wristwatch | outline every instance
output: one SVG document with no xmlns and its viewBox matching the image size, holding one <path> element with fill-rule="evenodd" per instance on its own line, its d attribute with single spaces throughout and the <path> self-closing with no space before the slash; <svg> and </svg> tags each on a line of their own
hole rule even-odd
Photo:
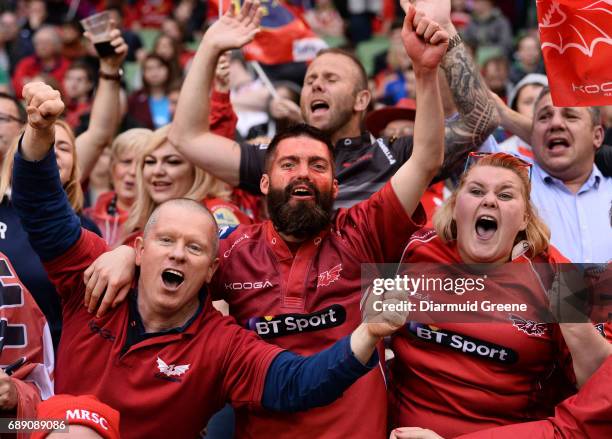
<svg viewBox="0 0 612 439">
<path fill-rule="evenodd" d="M 458 33 L 451 38 L 450 37 L 449 43 L 447 48 L 447 52 L 448 52 L 454 48 L 462 43 L 461 35 Z"/>
<path fill-rule="evenodd" d="M 109 74 L 102 71 L 99 72 L 99 77 L 102 79 L 110 80 L 120 82 L 123 77 L 124 71 L 123 73 L 123 69 L 120 68 L 116 74 Z"/>
</svg>

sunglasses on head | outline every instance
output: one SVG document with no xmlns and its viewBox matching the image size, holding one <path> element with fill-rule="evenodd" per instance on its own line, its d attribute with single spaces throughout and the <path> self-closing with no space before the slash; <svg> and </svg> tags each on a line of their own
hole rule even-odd
<svg viewBox="0 0 612 439">
<path fill-rule="evenodd" d="M 501 153 L 479 152 L 469 152 L 464 169 L 464 173 L 474 164 L 479 160 L 485 157 Z M 531 181 L 532 172 L 533 164 L 522 159 L 515 155 L 507 154 L 513 157 L 517 161 L 519 166 L 527 168 L 529 180 Z"/>
</svg>

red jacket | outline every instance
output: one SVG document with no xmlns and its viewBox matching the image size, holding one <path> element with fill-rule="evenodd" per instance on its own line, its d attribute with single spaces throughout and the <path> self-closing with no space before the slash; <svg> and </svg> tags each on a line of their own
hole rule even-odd
<svg viewBox="0 0 612 439">
<path fill-rule="evenodd" d="M 41 73 L 45 73 L 50 75 L 57 80 L 61 87 L 64 76 L 69 67 L 69 61 L 63 57 L 57 57 L 54 65 L 52 69 L 44 69 L 39 59 L 35 54 L 22 59 L 17 65 L 13 77 L 13 88 L 17 97 L 21 99 L 23 98 L 22 93 L 23 86 L 27 83 L 31 81 L 32 78 Z"/>
<path fill-rule="evenodd" d="M 577 394 L 570 397 L 556 407 L 554 416 L 539 421 L 505 426 L 460 436 L 458 439 L 515 439 L 519 438 L 540 439 L 594 438 L 612 438 L 612 357 L 609 357 L 582 387 Z"/>
<path fill-rule="evenodd" d="M 362 279 L 362 264 L 377 262 L 395 262 L 400 259 L 402 250 L 410 235 L 425 223 L 425 214 L 420 204 L 411 219 L 405 212 L 391 186 L 388 182 L 381 190 L 370 198 L 348 209 L 339 209 L 330 227 L 304 242 L 293 255 L 270 221 L 239 227 L 220 241 L 219 254 L 220 264 L 210 286 L 215 298 L 229 302 L 230 313 L 242 325 L 256 332 L 271 343 L 306 356 L 328 347 L 341 338 L 351 333 L 362 321 L 360 306 Z M 236 410 L 236 437 L 266 438 L 272 432 L 276 439 L 380 438 L 386 435 L 386 392 L 382 365 L 363 377 L 346 391 L 342 398 L 326 407 L 293 414 L 278 414 L 263 410 Z"/>
<path fill-rule="evenodd" d="M 100 318 L 88 313 L 83 304 L 85 286 L 82 281 L 84 270 L 107 249 L 103 239 L 83 229 L 81 237 L 65 254 L 44 265 L 62 298 L 64 324 L 59 348 L 56 377 L 56 393 L 80 394 L 92 394 L 121 413 L 121 435 L 122 439 L 139 438 L 195 438 L 206 425 L 208 419 L 229 401 L 236 406 L 259 406 L 268 366 L 282 349 L 259 340 L 254 334 L 242 329 L 230 318 L 224 317 L 213 308 L 209 297 L 203 298 L 202 309 L 182 328 L 148 337 L 133 344 L 128 344 L 128 333 L 138 330 L 138 319 L 133 310 L 135 294 L 111 312 Z"/>
<path fill-rule="evenodd" d="M 486 297 L 478 297 L 476 292 L 464 293 L 477 302 L 488 299 L 501 303 L 523 303 L 521 294 L 529 294 L 529 302 L 541 305 L 522 313 L 506 312 L 498 313 L 496 323 L 445 323 L 450 320 L 424 321 L 424 314 L 414 313 L 411 321 L 393 336 L 392 343 L 395 359 L 391 367 L 392 385 L 390 413 L 394 426 L 417 426 L 432 430 L 446 438 L 503 425 L 536 420 L 550 415 L 555 404 L 575 391 L 573 385 L 575 381 L 570 354 L 557 325 L 540 323 L 530 312 L 547 308 L 546 284 L 552 281 L 543 268 L 568 261 L 552 246 L 547 253 L 530 260 L 524 255 L 517 256 L 497 277 L 489 275 L 484 284 Z M 433 230 L 422 230 L 413 236 L 405 251 L 402 262 L 406 264 L 427 263 L 444 264 L 447 274 L 453 265 L 462 263 L 455 243 L 444 244 Z M 413 265 L 410 269 L 422 274 L 427 267 Z M 430 301 L 436 298 L 436 292 L 430 292 Z M 510 297 L 515 297 L 514 301 L 506 300 Z"/>
</svg>

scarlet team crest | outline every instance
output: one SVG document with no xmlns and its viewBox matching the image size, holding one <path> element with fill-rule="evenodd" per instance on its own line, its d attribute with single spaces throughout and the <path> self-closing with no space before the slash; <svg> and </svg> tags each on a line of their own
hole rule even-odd
<svg viewBox="0 0 612 439">
<path fill-rule="evenodd" d="M 342 270 L 342 264 L 338 264 L 329 270 L 323 272 L 319 274 L 318 278 L 317 287 L 322 287 L 330 285 L 336 281 L 340 278 L 340 274 Z"/>
<path fill-rule="evenodd" d="M 512 320 L 514 327 L 530 336 L 536 336 L 540 337 L 545 334 L 546 328 L 546 324 L 524 319 L 519 316 L 511 314 L 509 319 Z"/>
<path fill-rule="evenodd" d="M 609 73 L 609 62 L 612 57 L 612 0 L 537 0 L 537 4 L 539 28 L 542 50 L 549 78 L 553 102 L 558 106 L 579 106 L 608 105 L 612 104 L 612 79 Z"/>
</svg>

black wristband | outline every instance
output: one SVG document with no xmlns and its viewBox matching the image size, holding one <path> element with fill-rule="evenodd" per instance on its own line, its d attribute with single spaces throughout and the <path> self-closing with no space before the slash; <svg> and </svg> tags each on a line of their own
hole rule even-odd
<svg viewBox="0 0 612 439">
<path fill-rule="evenodd" d="M 123 69 L 119 69 L 119 71 L 115 74 L 109 74 L 102 71 L 99 72 L 99 78 L 102 79 L 115 81 L 120 82 L 123 76 Z"/>
</svg>

